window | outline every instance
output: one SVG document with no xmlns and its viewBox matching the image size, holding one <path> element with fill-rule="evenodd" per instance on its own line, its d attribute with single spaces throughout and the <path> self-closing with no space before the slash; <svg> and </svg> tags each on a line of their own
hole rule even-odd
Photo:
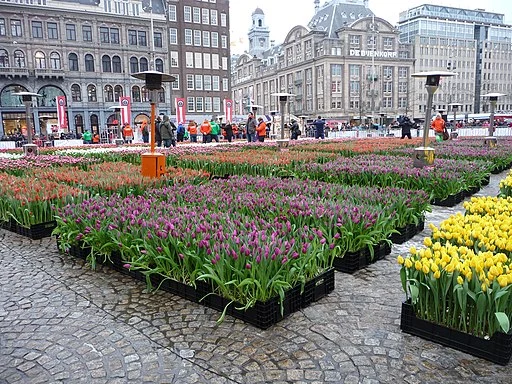
<svg viewBox="0 0 512 384">
<path fill-rule="evenodd" d="M 141 92 L 139 87 L 137 86 L 133 86 L 132 89 L 131 95 L 133 103 L 134 102 L 140 102 L 141 100 Z"/>
<path fill-rule="evenodd" d="M 202 62 L 202 53 L 200 52 L 195 52 L 194 54 L 195 68 L 201 68 L 203 67 Z"/>
<path fill-rule="evenodd" d="M 408 88 L 408 83 L 403 81 L 402 81 L 398 83 L 398 92 L 402 93 L 406 93 Z"/>
<path fill-rule="evenodd" d="M 332 64 L 331 67 L 331 76 L 341 76 L 342 74 L 342 68 L 341 64 Z"/>
<path fill-rule="evenodd" d="M 220 97 L 214 97 L 213 100 L 213 112 L 221 112 L 221 104 Z"/>
<path fill-rule="evenodd" d="M 141 89 L 141 101 L 144 102 L 148 102 L 149 100 L 149 92 L 145 86 L 144 85 Z"/>
<path fill-rule="evenodd" d="M 211 46 L 214 48 L 218 48 L 219 44 L 218 32 L 211 32 Z"/>
<path fill-rule="evenodd" d="M 206 69 L 211 69 L 211 54 L 209 53 L 204 53 L 203 56 L 203 68 Z"/>
<path fill-rule="evenodd" d="M 5 36 L 6 34 L 5 20 L 4 18 L 0 18 L 0 36 Z"/>
<path fill-rule="evenodd" d="M 399 67 L 398 72 L 399 79 L 400 78 L 407 78 L 408 76 L 408 68 L 406 67 Z"/>
<path fill-rule="evenodd" d="M 43 38 L 43 33 L 42 22 L 38 21 L 32 21 L 32 37 L 35 38 Z"/>
<path fill-rule="evenodd" d="M 168 8 L 169 14 L 169 21 L 177 21 L 177 12 L 176 5 L 169 5 L 169 10 Z"/>
<path fill-rule="evenodd" d="M 14 53 L 14 66 L 18 68 L 24 68 L 26 65 L 25 60 L 25 56 L 23 52 L 24 51 L 16 50 Z"/>
<path fill-rule="evenodd" d="M 83 41 L 87 42 L 91 42 L 92 40 L 92 26 L 88 25 L 83 25 L 82 28 L 82 33 Z"/>
<path fill-rule="evenodd" d="M 341 93 L 342 91 L 342 85 L 340 80 L 335 80 L 331 82 L 331 92 L 334 93 Z"/>
<path fill-rule="evenodd" d="M 50 55 L 50 67 L 51 69 L 55 69 L 57 70 L 62 68 L 61 66 L 61 62 L 60 55 L 56 52 L 52 52 Z"/>
<path fill-rule="evenodd" d="M 120 38 L 119 29 L 117 28 L 111 28 L 110 31 L 110 40 L 111 44 L 120 44 Z"/>
<path fill-rule="evenodd" d="M 202 38 L 203 40 L 203 46 L 205 47 L 209 47 L 210 45 L 210 32 L 208 31 L 204 31 L 202 32 L 203 36 Z"/>
<path fill-rule="evenodd" d="M 383 75 L 385 79 L 391 79 L 393 75 L 393 67 L 388 66 L 384 66 L 383 69 Z"/>
<path fill-rule="evenodd" d="M 222 91 L 226 91 L 225 92 L 229 91 L 229 79 L 227 78 L 223 78 L 222 81 Z"/>
<path fill-rule="evenodd" d="M 194 7 L 193 10 L 193 22 L 196 23 L 200 23 L 201 19 L 200 18 L 200 8 L 196 7 Z"/>
<path fill-rule="evenodd" d="M 190 29 L 185 29 L 184 39 L 185 45 L 192 45 L 192 30 Z"/>
<path fill-rule="evenodd" d="M 170 44 L 175 45 L 179 44 L 178 43 L 177 30 L 176 28 L 170 28 L 169 31 L 169 40 Z"/>
<path fill-rule="evenodd" d="M 212 98 L 210 97 L 205 97 L 204 100 L 204 108 L 205 112 L 212 112 Z"/>
<path fill-rule="evenodd" d="M 58 30 L 57 23 L 52 22 L 48 22 L 47 25 L 47 29 L 48 39 L 58 39 Z"/>
<path fill-rule="evenodd" d="M 194 75 L 190 74 L 187 74 L 186 81 L 187 79 L 187 90 L 194 90 Z"/>
<path fill-rule="evenodd" d="M 222 27 L 226 27 L 227 25 L 227 14 L 225 13 L 221 13 L 221 25 Z"/>
<path fill-rule="evenodd" d="M 398 100 L 398 108 L 407 108 L 407 97 L 399 97 Z"/>
<path fill-rule="evenodd" d="M 189 68 L 193 68 L 194 66 L 194 57 L 193 52 L 186 52 L 186 67 Z"/>
<path fill-rule="evenodd" d="M 217 10 L 212 9 L 210 12 L 210 21 L 211 25 L 218 25 L 218 14 Z"/>
<path fill-rule="evenodd" d="M 162 48 L 163 44 L 162 33 L 158 32 L 154 32 L 154 45 L 155 47 Z"/>
<path fill-rule="evenodd" d="M 204 75 L 204 81 L 203 86 L 204 84 L 204 90 L 207 91 L 211 91 L 212 89 L 212 79 L 211 75 Z"/>
<path fill-rule="evenodd" d="M 128 44 L 131 45 L 137 45 L 137 31 L 133 30 L 128 30 Z"/>
<path fill-rule="evenodd" d="M 147 46 L 147 36 L 145 31 L 139 31 L 138 34 L 138 42 L 139 46 Z"/>
<path fill-rule="evenodd" d="M 197 97 L 196 100 L 196 111 L 199 112 L 203 112 L 203 98 L 201 97 Z"/>
<path fill-rule="evenodd" d="M 108 55 L 104 55 L 102 58 L 102 72 L 112 72 L 111 61 L 110 57 Z"/>
<path fill-rule="evenodd" d="M 393 50 L 394 43 L 394 39 L 391 37 L 384 37 L 383 40 L 383 50 L 388 51 Z"/>
<path fill-rule="evenodd" d="M 189 6 L 184 6 L 184 21 L 187 22 L 192 22 L 192 8 Z"/>
<path fill-rule="evenodd" d="M 206 24 L 206 25 L 210 24 L 210 14 L 209 9 L 205 8 L 203 8 L 202 11 L 202 24 Z"/>
<path fill-rule="evenodd" d="M 349 66 L 350 76 L 352 78 L 359 78 L 360 74 L 360 66 L 358 65 L 351 65 Z"/>
<path fill-rule="evenodd" d="M 110 41 L 110 37 L 109 28 L 105 27 L 100 27 L 100 42 L 103 43 L 109 43 Z"/>
<path fill-rule="evenodd" d="M 115 102 L 119 102 L 120 97 L 124 96 L 123 95 L 123 90 L 122 86 L 118 85 L 117 84 L 114 88 L 114 100 Z"/>
<path fill-rule="evenodd" d="M 367 48 L 370 49 L 375 49 L 376 47 L 376 36 L 372 35 L 369 35 L 367 38 Z"/>
<path fill-rule="evenodd" d="M 73 84 L 71 87 L 71 97 L 73 102 L 80 102 L 82 101 L 81 90 L 80 86 L 77 84 Z"/>
<path fill-rule="evenodd" d="M 359 49 L 360 47 L 360 36 L 358 35 L 351 35 L 350 34 L 349 39 L 350 48 L 355 49 Z"/>
<path fill-rule="evenodd" d="M 178 67 L 179 59 L 178 61 L 179 56 L 179 52 L 175 51 L 171 51 L 170 53 L 171 61 L 171 67 Z"/>
<path fill-rule="evenodd" d="M 382 100 L 382 107 L 385 108 L 392 108 L 392 97 L 383 97 Z"/>
<path fill-rule="evenodd" d="M 111 85 L 106 85 L 104 88 L 104 101 L 107 102 L 114 102 L 114 94 L 113 89 Z"/>
<path fill-rule="evenodd" d="M 213 91 L 219 91 L 220 89 L 220 77 L 218 76 L 212 76 L 212 85 Z"/>
<path fill-rule="evenodd" d="M 88 101 L 91 102 L 97 102 L 97 99 L 96 86 L 91 84 L 87 86 Z"/>
<path fill-rule="evenodd" d="M 175 78 L 175 82 L 174 80 L 171 84 L 172 89 L 174 90 L 178 90 L 180 89 L 179 84 L 179 74 L 173 74 L 172 76 L 176 77 Z"/>
<path fill-rule="evenodd" d="M 221 35 L 221 46 L 223 49 L 227 49 L 228 47 L 228 40 L 226 35 Z"/>
<path fill-rule="evenodd" d="M 202 75 L 195 75 L 195 89 L 198 90 L 202 90 L 203 88 L 203 79 Z"/>
<path fill-rule="evenodd" d="M 187 111 L 190 112 L 194 112 L 195 110 L 195 98 L 193 97 L 187 97 Z"/>
<path fill-rule="evenodd" d="M 194 30 L 194 46 L 201 46 L 201 31 L 199 30 Z"/>
<path fill-rule="evenodd" d="M 45 69 L 46 67 L 46 60 L 44 52 L 38 51 L 35 53 L 34 60 L 35 58 L 35 67 L 39 69 Z"/>
<path fill-rule="evenodd" d="M 79 69 L 78 58 L 77 54 L 73 53 L 70 53 L 68 57 L 69 72 L 70 71 L 78 71 Z"/>
<path fill-rule="evenodd" d="M 219 69 L 219 55 L 217 54 L 212 54 L 212 69 Z"/>
<path fill-rule="evenodd" d="M 11 27 L 11 36 L 14 37 L 22 37 L 22 27 L 21 20 L 12 20 L 12 18 L 10 23 Z"/>
<path fill-rule="evenodd" d="M 164 67 L 163 60 L 161 59 L 156 59 L 155 62 L 155 67 L 156 71 L 163 72 L 164 72 Z"/>
<path fill-rule="evenodd" d="M 3 49 L 1 49 L 0 52 L 0 67 L 4 67 L 5 68 L 10 66 L 9 63 L 9 57 L 7 51 Z"/>
<path fill-rule="evenodd" d="M 71 24 L 66 24 L 66 39 L 72 41 L 76 41 L 76 29 L 75 25 Z"/>
<path fill-rule="evenodd" d="M 92 55 L 91 54 L 87 54 L 85 57 L 85 68 L 86 72 L 93 72 L 95 71 L 94 66 L 94 60 Z"/>
<path fill-rule="evenodd" d="M 122 69 L 121 60 L 119 56 L 113 56 L 112 59 L 112 72 L 117 73 L 122 73 Z"/>
<path fill-rule="evenodd" d="M 149 67 L 147 58 L 144 57 L 140 59 L 139 63 L 141 72 L 148 71 Z"/>
</svg>

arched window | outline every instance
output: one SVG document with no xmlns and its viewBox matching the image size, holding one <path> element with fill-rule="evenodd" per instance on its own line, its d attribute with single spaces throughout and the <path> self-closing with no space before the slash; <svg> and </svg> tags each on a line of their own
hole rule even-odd
<svg viewBox="0 0 512 384">
<path fill-rule="evenodd" d="M 112 72 L 117 73 L 122 73 L 122 69 L 121 60 L 119 56 L 113 56 L 112 59 Z"/>
<path fill-rule="evenodd" d="M 141 92 L 139 86 L 133 86 L 132 89 L 131 94 L 132 102 L 141 102 Z"/>
<path fill-rule="evenodd" d="M 262 27 L 262 21 L 260 18 L 258 21 L 258 27 Z"/>
<path fill-rule="evenodd" d="M 104 55 L 102 58 L 102 71 L 105 72 L 112 72 L 111 61 L 110 57 L 108 55 Z"/>
<path fill-rule="evenodd" d="M 60 55 L 56 52 L 52 52 L 50 55 L 50 68 L 53 69 L 61 69 L 61 62 Z"/>
<path fill-rule="evenodd" d="M 83 116 L 79 114 L 77 114 L 74 119 L 76 132 L 81 134 L 82 133 L 84 132 L 84 127 Z"/>
<path fill-rule="evenodd" d="M 71 87 L 71 91 L 72 101 L 77 102 L 81 102 L 82 100 L 81 91 L 81 87 L 77 84 L 73 84 Z"/>
<path fill-rule="evenodd" d="M 22 92 L 26 92 L 29 90 L 24 87 L 20 85 L 9 85 L 1 90 L 0 97 L 0 106 L 5 107 L 23 107 L 22 97 L 18 97 L 12 96 L 12 93 Z"/>
<path fill-rule="evenodd" d="M 122 95 L 123 97 L 123 90 L 122 86 L 118 85 L 117 84 L 114 88 L 114 100 L 115 102 L 119 102 L 119 99 Z"/>
<path fill-rule="evenodd" d="M 147 58 L 144 58 L 144 57 L 140 59 L 140 70 L 141 72 L 148 71 L 149 67 L 148 66 L 148 62 Z"/>
<path fill-rule="evenodd" d="M 149 102 L 149 92 L 145 86 L 143 86 L 141 91 L 142 101 L 143 102 Z"/>
<path fill-rule="evenodd" d="M 69 70 L 72 71 L 78 71 L 79 69 L 78 57 L 77 54 L 73 53 L 70 53 L 68 57 Z"/>
<path fill-rule="evenodd" d="M 87 86 L 88 101 L 91 102 L 97 102 L 97 99 L 96 86 L 92 84 L 91 84 Z"/>
<path fill-rule="evenodd" d="M 99 133 L 99 127 L 98 122 L 99 120 L 97 115 L 96 114 L 92 114 L 90 117 L 90 122 L 91 128 L 93 133 Z"/>
<path fill-rule="evenodd" d="M 156 71 L 162 72 L 162 73 L 164 72 L 164 68 L 163 61 L 162 59 L 156 59 L 155 62 L 155 67 Z"/>
<path fill-rule="evenodd" d="M 86 72 L 94 72 L 94 59 L 92 55 L 91 54 L 87 54 L 85 57 L 85 68 Z"/>
<path fill-rule="evenodd" d="M 165 90 L 163 87 L 159 90 L 158 95 L 159 99 L 159 103 L 165 103 Z"/>
<path fill-rule="evenodd" d="M 0 67 L 9 67 L 9 58 L 8 53 L 5 49 L 1 49 L 0 52 Z"/>
<path fill-rule="evenodd" d="M 14 53 L 14 66 L 18 68 L 24 68 L 26 65 L 25 60 L 25 56 L 24 52 L 20 50 L 16 50 Z"/>
<path fill-rule="evenodd" d="M 43 52 L 39 51 L 37 51 L 34 56 L 35 64 L 35 68 L 40 69 L 45 69 L 46 67 L 46 60 L 45 55 Z"/>
<path fill-rule="evenodd" d="M 135 73 L 139 72 L 139 66 L 138 59 L 135 57 L 131 57 L 130 60 L 130 73 Z"/>
<path fill-rule="evenodd" d="M 38 106 L 43 107 L 57 107 L 56 100 L 56 96 L 66 96 L 63 90 L 55 86 L 51 85 L 47 85 L 39 89 L 37 93 L 43 96 L 37 98 Z"/>
<path fill-rule="evenodd" d="M 104 101 L 107 102 L 113 102 L 114 100 L 113 87 L 110 85 L 106 85 L 104 88 Z"/>
</svg>

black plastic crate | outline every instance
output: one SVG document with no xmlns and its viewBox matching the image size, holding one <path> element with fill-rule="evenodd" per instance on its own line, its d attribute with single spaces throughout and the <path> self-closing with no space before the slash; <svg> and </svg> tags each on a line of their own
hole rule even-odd
<svg viewBox="0 0 512 384">
<path fill-rule="evenodd" d="M 305 283 L 304 290 L 301 296 L 301 306 L 304 308 L 315 302 L 319 300 L 330 293 L 334 290 L 335 280 L 334 268 L 331 268 L 309 281 Z"/>
<path fill-rule="evenodd" d="M 486 186 L 489 185 L 490 181 L 490 175 L 488 175 L 482 180 L 481 184 L 482 186 Z"/>
<path fill-rule="evenodd" d="M 393 244 L 402 244 L 408 240 L 407 233 L 407 227 L 400 227 L 402 228 L 397 228 L 398 233 L 394 233 L 389 236 L 389 238 Z"/>
<path fill-rule="evenodd" d="M 489 340 L 485 339 L 421 319 L 417 318 L 410 303 L 404 302 L 402 304 L 401 323 L 400 327 L 402 331 L 461 351 L 490 361 L 502 365 L 507 365 L 512 355 L 512 330 L 507 334 L 500 332 L 495 333 Z"/>
<path fill-rule="evenodd" d="M 347 273 L 353 273 L 358 270 L 368 265 L 367 260 L 367 249 L 354 252 L 346 252 L 343 257 L 335 257 L 333 261 L 333 266 L 336 271 Z"/>
<path fill-rule="evenodd" d="M 425 221 L 426 220 L 422 219 L 418 221 L 416 232 L 418 233 L 422 232 L 425 228 Z"/>
<path fill-rule="evenodd" d="M 50 222 L 35 224 L 32 225 L 28 228 L 24 226 L 20 225 L 16 223 L 15 226 L 15 232 L 21 235 L 29 238 L 34 240 L 38 240 L 46 237 L 50 237 L 53 231 L 57 225 L 56 221 L 50 221 Z"/>
</svg>

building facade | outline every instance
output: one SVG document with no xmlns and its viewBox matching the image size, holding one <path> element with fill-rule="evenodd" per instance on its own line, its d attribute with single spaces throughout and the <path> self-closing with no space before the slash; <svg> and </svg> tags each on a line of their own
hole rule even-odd
<svg viewBox="0 0 512 384">
<path fill-rule="evenodd" d="M 59 132 L 79 134 L 87 129 L 97 132 L 113 124 L 117 117 L 108 107 L 119 105 L 121 97 L 130 96 L 132 123 L 138 123 L 149 118 L 149 94 L 142 81 L 131 77 L 133 73 L 150 70 L 173 74 L 177 81 L 164 85 L 159 93 L 159 112 L 174 115 L 176 97 L 187 100 L 187 118 L 201 118 L 222 113 L 222 100 L 229 97 L 229 0 L 122 0 L 4 0 L 0 5 L 0 136 L 6 136 L 21 132 L 25 119 L 25 109 L 19 98 L 11 94 L 15 92 L 26 91 L 40 93 L 34 113 L 34 125 L 37 133 L 46 133 L 57 125 L 56 96 L 66 96 L 68 129 L 57 128 Z"/>
<path fill-rule="evenodd" d="M 425 4 L 400 13 L 398 26 L 401 41 L 412 44 L 414 48 L 415 72 L 435 70 L 453 71 L 455 76 L 444 79 L 434 97 L 433 105 L 435 110 L 449 110 L 451 103 L 463 104 L 459 109 L 461 114 L 482 113 L 489 112 L 489 103 L 481 96 L 491 92 L 503 93 L 507 95 L 498 99 L 497 111 L 512 112 L 512 26 L 504 24 L 504 15 L 479 9 L 473 10 Z M 427 96 L 424 86 L 424 79 L 414 79 L 415 96 L 412 103 L 415 115 L 424 116 Z"/>
<path fill-rule="evenodd" d="M 331 119 L 360 122 L 369 117 L 375 119 L 380 116 L 395 117 L 400 114 L 410 112 L 410 75 L 413 67 L 412 44 L 400 44 L 398 31 L 387 21 L 375 16 L 369 8 L 367 1 L 353 0 L 331 0 L 320 6 L 318 1 L 313 1 L 315 13 L 308 26 L 297 26 L 290 30 L 284 42 L 276 46 L 272 45 L 264 52 L 250 50 L 239 57 L 232 74 L 233 97 L 239 114 L 245 113 L 249 104 L 261 105 L 265 113 L 279 109 L 277 99 L 270 95 L 275 92 L 286 92 L 296 95 L 288 102 L 291 114 L 314 117 L 318 115 Z M 264 18 L 263 12 L 256 10 L 252 17 Z"/>
</svg>

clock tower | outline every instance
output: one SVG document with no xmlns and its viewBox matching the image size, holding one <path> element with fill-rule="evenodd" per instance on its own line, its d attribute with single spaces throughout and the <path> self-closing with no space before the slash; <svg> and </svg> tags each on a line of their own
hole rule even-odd
<svg viewBox="0 0 512 384">
<path fill-rule="evenodd" d="M 249 52 L 252 56 L 261 57 L 263 52 L 264 52 L 270 48 L 270 33 L 268 28 L 265 23 L 265 15 L 261 8 L 257 8 L 252 14 L 252 24 L 248 34 L 249 46 Z"/>
</svg>

